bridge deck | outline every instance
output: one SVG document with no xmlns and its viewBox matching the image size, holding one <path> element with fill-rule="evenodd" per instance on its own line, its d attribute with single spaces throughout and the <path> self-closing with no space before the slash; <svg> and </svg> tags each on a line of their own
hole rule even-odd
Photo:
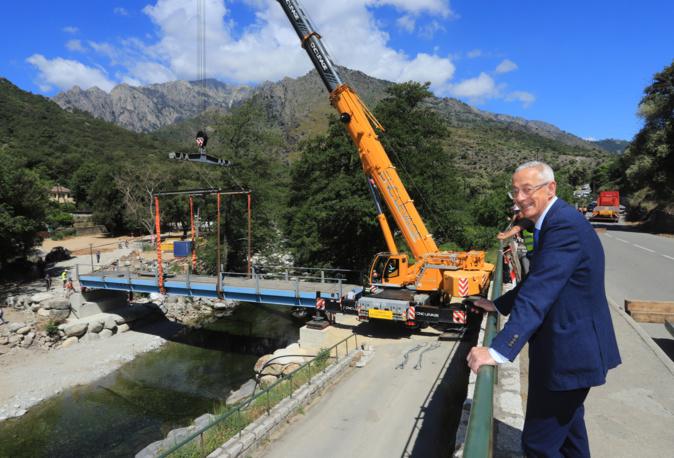
<svg viewBox="0 0 674 458">
<path fill-rule="evenodd" d="M 220 287 L 223 298 L 241 301 L 314 308 L 318 294 L 324 299 L 338 299 L 352 292 L 357 295 L 362 292 L 362 286 L 337 282 L 326 282 L 304 281 L 299 278 L 286 280 L 280 279 L 269 279 L 258 275 L 251 278 L 240 276 L 223 276 Z M 80 284 L 88 288 L 148 293 L 156 293 L 160 292 L 157 278 L 151 273 L 124 271 L 98 271 L 79 275 Z M 165 276 L 164 285 L 166 294 L 218 298 L 216 281 L 217 277 L 194 275 Z"/>
</svg>

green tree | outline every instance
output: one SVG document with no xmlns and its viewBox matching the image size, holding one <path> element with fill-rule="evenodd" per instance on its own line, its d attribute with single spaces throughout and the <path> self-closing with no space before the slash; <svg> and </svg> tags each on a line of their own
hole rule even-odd
<svg viewBox="0 0 674 458">
<path fill-rule="evenodd" d="M 44 221 L 47 202 L 46 186 L 33 171 L 26 169 L 23 163 L 13 155 L 7 152 L 0 151 L 0 203 L 0 267 L 15 258 L 26 255 L 40 240 L 38 232 L 45 229 Z"/>
<path fill-rule="evenodd" d="M 93 215 L 93 220 L 98 224 L 104 225 L 108 231 L 114 234 L 119 234 L 125 232 L 127 228 L 125 224 L 123 199 L 121 195 L 114 185 L 115 171 L 111 168 L 105 168 L 101 170 L 92 184 L 90 192 Z"/>
<path fill-rule="evenodd" d="M 438 242 L 463 240 L 465 201 L 463 178 L 454 165 L 455 157 L 445 149 L 444 144 L 450 140 L 450 135 L 445 122 L 438 113 L 424 105 L 424 101 L 433 95 L 429 90 L 429 83 L 423 84 L 409 82 L 392 86 L 387 90 L 388 96 L 380 101 L 375 110 L 376 115 L 386 130 L 380 134 L 382 142 L 392 161 L 397 168 L 401 178 L 428 228 Z"/>
<path fill-rule="evenodd" d="M 375 252 L 384 250 L 385 246 L 375 219 L 375 210 L 362 169 L 362 165 L 351 140 L 343 126 L 335 117 L 331 117 L 328 134 L 314 138 L 303 143 L 300 158 L 292 166 L 289 205 L 286 222 L 289 243 L 298 265 L 356 269 L 364 269 Z"/>
<path fill-rule="evenodd" d="M 644 95 L 639 106 L 639 114 L 644 120 L 644 126 L 637 134 L 621 159 L 620 164 L 625 173 L 622 182 L 622 189 L 632 194 L 631 205 L 642 208 L 644 212 L 657 208 L 671 208 L 674 197 L 674 61 L 669 66 L 654 76 L 653 81 L 644 91 Z"/>
<path fill-rule="evenodd" d="M 283 212 L 286 205 L 288 176 L 288 164 L 282 158 L 283 136 L 281 130 L 273 125 L 260 100 L 253 98 L 235 109 L 215 124 L 215 135 L 218 141 L 218 149 L 215 153 L 220 157 L 232 161 L 232 168 L 220 168 L 216 181 L 222 189 L 236 191 L 251 190 L 252 225 L 253 229 L 252 245 L 254 252 L 266 252 L 282 249 L 284 242 L 281 231 Z M 247 199 L 245 195 L 223 195 L 222 199 L 221 214 L 221 233 L 223 246 L 227 247 L 223 262 L 228 270 L 241 270 L 246 264 L 248 244 Z"/>
</svg>

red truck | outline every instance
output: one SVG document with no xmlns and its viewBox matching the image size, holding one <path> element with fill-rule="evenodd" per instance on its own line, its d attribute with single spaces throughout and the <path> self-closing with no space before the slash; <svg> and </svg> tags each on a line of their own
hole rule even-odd
<svg viewBox="0 0 674 458">
<path fill-rule="evenodd" d="M 597 199 L 597 204 L 593 210 L 591 220 L 596 221 L 604 220 L 603 221 L 619 222 L 620 206 L 620 197 L 618 191 L 601 191 Z"/>
</svg>

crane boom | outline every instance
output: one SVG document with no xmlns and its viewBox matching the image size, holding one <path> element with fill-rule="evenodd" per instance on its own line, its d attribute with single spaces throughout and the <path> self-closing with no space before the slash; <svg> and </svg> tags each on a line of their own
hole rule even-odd
<svg viewBox="0 0 674 458">
<path fill-rule="evenodd" d="M 357 147 L 364 171 L 368 177 L 372 177 L 376 186 L 393 217 L 415 259 L 420 260 L 424 257 L 438 252 L 438 247 L 426 227 L 380 141 L 374 127 L 382 129 L 379 123 L 351 87 L 343 82 L 336 68 L 322 43 L 321 38 L 296 0 L 278 0 L 300 39 L 303 46 L 330 94 L 330 101 L 340 114 L 340 118 Z"/>
</svg>

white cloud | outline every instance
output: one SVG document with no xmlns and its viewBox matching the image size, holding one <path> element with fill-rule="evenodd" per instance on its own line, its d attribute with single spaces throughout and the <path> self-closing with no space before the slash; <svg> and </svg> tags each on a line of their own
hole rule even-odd
<svg viewBox="0 0 674 458">
<path fill-rule="evenodd" d="M 517 101 L 522 102 L 523 108 L 527 108 L 537 99 L 534 95 L 528 92 L 524 91 L 514 91 L 506 95 L 505 100 L 509 102 L 512 101 Z"/>
<path fill-rule="evenodd" d="M 448 0 L 369 0 L 368 3 L 374 6 L 382 6 L 386 5 L 393 6 L 399 10 L 415 14 L 419 14 L 425 12 L 433 14 L 438 14 L 444 17 L 447 17 L 453 14 L 450 8 Z"/>
<path fill-rule="evenodd" d="M 304 0 L 304 9 L 315 25 L 336 64 L 363 71 L 372 76 L 398 82 L 412 80 L 432 82 L 432 90 L 440 91 L 449 87 L 455 70 L 452 58 L 434 49 L 409 54 L 391 46 L 389 36 L 383 25 L 375 16 L 375 10 L 384 6 L 393 7 L 402 14 L 397 26 L 416 31 L 423 14 L 427 24 L 418 32 L 430 34 L 443 28 L 442 18 L 454 17 L 447 0 L 342 0 L 335 2 L 320 0 Z M 206 76 L 237 83 L 254 83 L 270 80 L 274 81 L 286 76 L 296 77 L 304 74 L 313 67 L 277 0 L 243 0 L 245 4 L 254 10 L 254 22 L 245 26 L 235 23 L 225 0 L 205 0 L 207 14 L 205 18 Z M 156 0 L 142 10 L 156 27 L 154 34 L 111 42 L 79 42 L 82 47 L 92 51 L 89 55 L 105 64 L 110 71 L 109 75 L 98 68 L 79 64 L 82 71 L 89 68 L 91 80 L 95 74 L 108 88 L 113 80 L 130 84 L 148 84 L 174 79 L 195 79 L 199 77 L 196 34 L 198 20 L 195 1 L 191 0 Z M 55 59 L 39 67 L 41 80 L 60 87 L 69 77 L 60 78 L 52 72 L 46 77 L 46 65 L 55 70 Z"/>
<path fill-rule="evenodd" d="M 62 90 L 67 90 L 76 85 L 84 89 L 96 86 L 106 91 L 111 90 L 115 83 L 107 78 L 106 74 L 100 69 L 87 66 L 77 61 L 60 58 L 55 58 L 50 60 L 39 54 L 34 54 L 27 59 L 27 62 L 37 67 L 39 72 L 38 79 L 38 84 L 41 90 L 48 91 L 54 86 Z"/>
<path fill-rule="evenodd" d="M 449 92 L 456 97 L 463 97 L 478 102 L 488 98 L 496 98 L 499 94 L 499 88 L 493 78 L 484 72 L 477 77 L 464 80 L 456 84 L 450 86 Z"/>
<path fill-rule="evenodd" d="M 66 48 L 71 51 L 78 52 L 84 52 L 85 50 L 80 40 L 74 39 L 73 39 L 66 42 Z"/>
<path fill-rule="evenodd" d="M 396 23 L 399 28 L 404 30 L 410 33 L 414 32 L 416 23 L 415 18 L 407 14 L 400 17 L 396 20 Z"/>
<path fill-rule="evenodd" d="M 407 80 L 411 77 L 424 81 L 429 80 L 435 85 L 446 83 L 453 74 L 454 66 L 448 57 L 421 53 L 410 56 L 388 46 L 389 36 L 380 26 L 367 6 L 391 5 L 411 13 L 430 11 L 440 14 L 449 14 L 448 1 L 394 1 L 348 0 L 327 3 L 321 0 L 308 0 L 304 2 L 304 10 L 311 18 L 324 39 L 324 43 L 337 64 L 357 69 L 376 77 L 397 81 Z M 256 22 L 234 37 L 227 8 L 221 0 L 207 0 L 206 9 L 209 13 L 206 18 L 207 74 L 231 81 L 254 82 L 279 79 L 285 76 L 299 76 L 311 69 L 311 64 L 282 10 L 275 0 L 248 0 L 247 4 L 256 7 Z M 161 56 L 162 63 L 180 78 L 193 79 L 197 77 L 197 45 L 194 38 L 196 27 L 196 9 L 193 2 L 184 0 L 160 0 L 154 5 L 147 6 L 144 11 L 158 27 L 160 40 L 151 47 L 155 55 Z"/>
<path fill-rule="evenodd" d="M 437 21 L 434 20 L 420 28 L 419 35 L 424 38 L 431 40 L 437 31 L 443 31 L 446 29 Z"/>
<path fill-rule="evenodd" d="M 128 12 L 125 8 L 121 7 L 116 7 L 113 9 L 113 13 L 117 15 L 124 16 L 128 16 Z"/>
<path fill-rule="evenodd" d="M 80 30 L 76 27 L 72 26 L 67 26 L 62 29 L 63 31 L 64 32 L 70 34 L 75 34 Z"/>
<path fill-rule="evenodd" d="M 476 58 L 482 56 L 482 50 L 478 49 L 473 49 L 473 50 L 467 52 L 467 57 L 471 59 Z"/>
<path fill-rule="evenodd" d="M 497 74 L 501 74 L 510 72 L 515 70 L 519 68 L 518 67 L 517 64 L 512 61 L 508 59 L 503 59 L 496 68 L 495 71 Z"/>
</svg>

